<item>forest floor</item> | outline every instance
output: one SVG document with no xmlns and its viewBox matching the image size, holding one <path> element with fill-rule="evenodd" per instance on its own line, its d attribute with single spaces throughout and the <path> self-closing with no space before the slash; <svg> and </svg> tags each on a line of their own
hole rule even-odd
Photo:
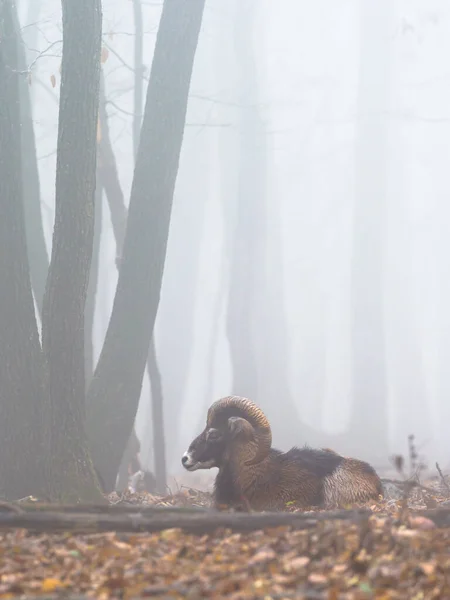
<svg viewBox="0 0 450 600">
<path fill-rule="evenodd" d="M 241 533 L 223 529 L 195 535 L 174 527 L 153 533 L 119 533 L 115 532 L 80 534 L 72 532 L 34 533 L 24 528 L 4 530 L 0 534 L 0 598 L 27 597 L 65 597 L 126 598 L 199 599 L 203 598 L 254 599 L 402 599 L 409 600 L 450 599 L 450 521 L 440 522 L 419 513 L 425 509 L 428 514 L 450 512 L 450 492 L 441 481 L 433 480 L 424 487 L 415 487 L 399 497 L 389 498 L 367 507 L 370 511 L 365 517 L 347 520 L 322 518 L 306 529 L 294 530 L 286 526 Z M 210 505 L 210 494 L 186 488 L 164 498 L 144 494 L 127 494 L 120 498 L 112 494 L 109 499 L 113 505 L 152 507 L 180 507 L 180 511 Z M 321 511 L 310 511 L 311 517 L 316 517 Z"/>
</svg>

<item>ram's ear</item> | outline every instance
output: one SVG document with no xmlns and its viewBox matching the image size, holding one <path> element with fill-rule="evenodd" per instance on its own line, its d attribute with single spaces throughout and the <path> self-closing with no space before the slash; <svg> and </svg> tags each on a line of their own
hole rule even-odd
<svg viewBox="0 0 450 600">
<path fill-rule="evenodd" d="M 252 426 L 246 419 L 239 417 L 230 417 L 228 420 L 228 430 L 233 438 L 240 436 L 252 437 L 254 431 Z"/>
<path fill-rule="evenodd" d="M 220 439 L 223 435 L 219 430 L 214 428 L 211 428 L 206 431 L 206 437 L 208 441 L 215 441 Z"/>
</svg>

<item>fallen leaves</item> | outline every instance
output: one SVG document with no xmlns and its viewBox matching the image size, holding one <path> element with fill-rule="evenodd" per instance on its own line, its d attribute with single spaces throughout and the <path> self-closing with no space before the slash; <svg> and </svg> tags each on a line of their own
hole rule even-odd
<svg viewBox="0 0 450 600">
<path fill-rule="evenodd" d="M 103 600 L 110 597 L 223 598 L 320 598 L 336 600 L 358 598 L 413 599 L 446 598 L 446 582 L 450 577 L 450 529 L 422 528 L 423 522 L 408 518 L 419 528 L 411 529 L 411 523 L 398 523 L 395 516 L 373 515 L 365 525 L 340 521 L 322 521 L 314 530 L 292 531 L 282 528 L 245 534 L 231 534 L 226 531 L 200 536 L 188 535 L 177 529 L 170 529 L 157 534 L 99 534 L 84 536 L 66 534 L 37 536 L 20 531 L 0 535 L 0 599 L 14 595 L 83 594 Z"/>
<path fill-rule="evenodd" d="M 416 494 L 407 509 L 401 501 L 386 500 L 370 507 L 373 515 L 357 521 L 322 520 L 312 529 L 293 531 L 284 526 L 245 534 L 221 530 L 202 536 L 189 535 L 178 529 L 167 529 L 155 534 L 124 534 L 114 533 L 83 535 L 69 534 L 35 535 L 22 530 L 0 534 L 0 599 L 29 595 L 36 597 L 82 595 L 103 600 L 114 598 L 132 599 L 141 597 L 178 599 L 225 598 L 232 600 L 281 598 L 286 599 L 362 600 L 372 598 L 379 600 L 450 600 L 450 529 L 437 528 L 433 521 L 415 512 L 415 507 L 423 508 L 428 500 Z M 114 503 L 137 503 L 161 506 L 206 506 L 210 499 L 206 493 L 188 490 L 163 498 L 147 495 L 127 495 L 114 499 Z"/>
</svg>

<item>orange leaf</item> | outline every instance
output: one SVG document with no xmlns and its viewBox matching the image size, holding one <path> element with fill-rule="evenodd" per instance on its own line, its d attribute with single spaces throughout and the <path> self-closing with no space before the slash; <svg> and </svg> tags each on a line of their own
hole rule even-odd
<svg viewBox="0 0 450 600">
<path fill-rule="evenodd" d="M 58 588 L 63 586 L 62 582 L 58 579 L 54 578 L 47 578 L 42 581 L 41 591 L 46 592 L 52 592 Z"/>
</svg>

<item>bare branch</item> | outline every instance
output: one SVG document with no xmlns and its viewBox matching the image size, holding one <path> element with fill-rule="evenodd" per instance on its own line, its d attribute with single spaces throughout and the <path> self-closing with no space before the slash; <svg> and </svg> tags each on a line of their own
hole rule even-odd
<svg viewBox="0 0 450 600">
<path fill-rule="evenodd" d="M 442 482 L 444 486 L 448 491 L 450 494 L 450 486 L 442 472 L 442 471 L 438 463 L 437 461 L 435 465 L 440 477 Z"/>
</svg>

